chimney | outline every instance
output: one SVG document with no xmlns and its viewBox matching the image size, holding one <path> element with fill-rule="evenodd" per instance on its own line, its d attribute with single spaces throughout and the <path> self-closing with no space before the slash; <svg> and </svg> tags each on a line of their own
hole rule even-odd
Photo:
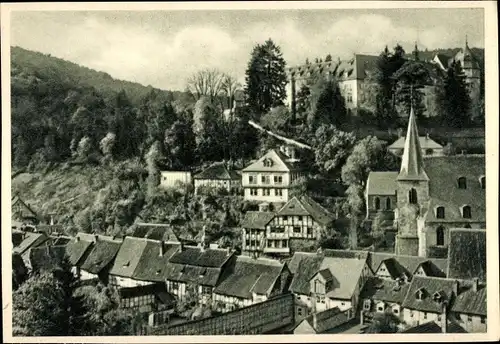
<svg viewBox="0 0 500 344">
<path fill-rule="evenodd" d="M 442 333 L 447 333 L 447 307 L 448 305 L 446 299 L 442 304 L 441 322 L 440 326 L 441 324 Z"/>
<path fill-rule="evenodd" d="M 426 140 L 429 140 L 429 134 L 427 131 L 426 136 Z"/>
<path fill-rule="evenodd" d="M 453 284 L 453 288 L 454 296 L 457 296 L 458 295 L 459 283 L 456 279 Z"/>
<path fill-rule="evenodd" d="M 159 256 L 162 257 L 164 256 L 164 241 L 160 241 L 159 248 Z"/>
<path fill-rule="evenodd" d="M 94 238 L 93 239 L 95 240 L 93 240 L 95 244 L 99 239 L 99 236 L 96 234 L 94 234 Z"/>
<path fill-rule="evenodd" d="M 80 237 L 78 235 L 75 239 L 76 242 L 79 242 L 80 241 Z"/>
<path fill-rule="evenodd" d="M 231 247 L 227 247 L 226 252 L 227 250 L 227 254 L 228 256 L 231 255 L 232 252 Z"/>
<path fill-rule="evenodd" d="M 473 281 L 472 290 L 473 292 L 477 292 L 478 291 L 479 279 L 480 278 L 475 277 L 474 279 L 473 277 Z"/>
<path fill-rule="evenodd" d="M 318 254 L 316 255 L 322 255 L 323 253 L 322 248 L 320 247 L 318 248 L 316 253 Z"/>
<path fill-rule="evenodd" d="M 184 250 L 184 243 L 182 242 L 180 242 L 179 247 L 179 252 L 185 251 Z"/>
</svg>

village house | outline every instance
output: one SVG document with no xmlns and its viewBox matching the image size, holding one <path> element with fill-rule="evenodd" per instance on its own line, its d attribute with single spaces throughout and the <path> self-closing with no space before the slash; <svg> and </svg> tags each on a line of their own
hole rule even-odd
<svg viewBox="0 0 500 344">
<path fill-rule="evenodd" d="M 271 254 L 288 255 L 292 252 L 306 246 L 314 246 L 322 233 L 330 227 L 334 219 L 334 215 L 320 205 L 307 195 L 303 195 L 298 197 L 294 197 L 274 213 L 261 211 L 259 212 L 248 212 L 245 217 L 242 223 L 243 230 L 242 235 L 242 251 L 250 255 Z"/>
<path fill-rule="evenodd" d="M 434 334 L 441 333 L 467 333 L 467 331 L 457 324 L 453 322 L 447 321 L 445 325 L 444 320 L 440 322 L 434 321 L 428 322 L 408 328 L 402 331 L 402 333 L 427 334 L 436 333 Z"/>
<path fill-rule="evenodd" d="M 286 264 L 270 259 L 261 258 L 255 259 L 243 256 L 238 256 L 234 265 L 230 273 L 214 288 L 212 301 L 215 309 L 223 312 L 232 310 L 265 301 L 269 298 L 283 293 L 287 291 L 291 276 L 290 272 Z"/>
<path fill-rule="evenodd" d="M 431 156 L 444 156 L 444 147 L 430 138 L 428 134 L 425 136 L 421 136 L 418 138 L 420 144 L 422 155 L 426 157 Z M 400 136 L 395 142 L 388 146 L 388 151 L 398 156 L 402 156 L 403 152 L 404 152 L 405 138 L 404 136 Z"/>
<path fill-rule="evenodd" d="M 229 170 L 224 162 L 220 162 L 213 164 L 194 176 L 194 182 L 195 194 L 197 194 L 204 188 L 209 188 L 222 189 L 230 193 L 238 190 L 241 185 L 241 176 L 235 171 Z"/>
<path fill-rule="evenodd" d="M 137 223 L 132 226 L 134 227 L 133 232 L 130 236 L 138 238 L 144 238 L 152 240 L 163 241 L 166 243 L 180 243 L 179 239 L 174 230 L 171 226 L 166 224 L 144 223 Z"/>
<path fill-rule="evenodd" d="M 192 175 L 190 171 L 161 171 L 160 187 L 165 188 L 170 188 L 182 186 L 191 185 L 192 183 Z"/>
<path fill-rule="evenodd" d="M 120 288 L 125 287 L 133 287 L 150 284 L 154 282 L 135 280 L 133 277 L 142 255 L 147 246 L 147 240 L 143 238 L 125 237 L 117 254 L 112 267 L 109 273 L 109 283 L 113 286 Z"/>
<path fill-rule="evenodd" d="M 46 246 L 50 244 L 50 237 L 46 234 L 42 232 L 41 233 L 33 232 L 24 232 L 22 239 L 18 246 L 14 247 L 13 252 L 19 254 L 22 258 L 27 268 L 31 270 L 30 252 L 32 248 L 43 246 L 41 245 Z"/>
<path fill-rule="evenodd" d="M 75 237 L 66 244 L 66 255 L 69 263 L 72 267 L 72 271 L 76 278 L 81 278 L 81 271 L 80 267 L 88 254 L 93 244 L 93 240 L 83 240 L 79 234 Z"/>
<path fill-rule="evenodd" d="M 203 245 L 195 247 L 181 245 L 179 250 L 170 258 L 165 277 L 168 291 L 176 296 L 178 300 L 183 300 L 191 297 L 199 300 L 202 304 L 211 303 L 212 294 L 222 277 L 229 273 L 232 266 L 236 258 L 234 252 L 229 249 L 217 249 L 207 248 Z"/>
<path fill-rule="evenodd" d="M 448 230 L 458 227 L 485 228 L 485 155 L 464 155 L 423 158 L 413 108 L 410 115 L 404 150 L 400 172 L 371 172 L 367 181 L 367 218 L 381 210 L 389 211 L 387 204 L 394 210 L 395 224 L 398 229 L 396 240 L 396 254 L 438 257 L 446 254 L 448 243 Z"/>
<path fill-rule="evenodd" d="M 174 296 L 167 292 L 166 287 L 164 283 L 156 283 L 147 285 L 132 287 L 125 287 L 117 289 L 120 301 L 120 307 L 124 309 L 133 309 L 140 313 L 149 313 L 159 311 L 170 311 L 167 313 L 173 313 L 176 302 Z"/>
<path fill-rule="evenodd" d="M 271 204 L 281 204 L 286 203 L 289 199 L 289 191 L 294 181 L 301 175 L 300 170 L 296 163 L 289 161 L 290 157 L 278 150 L 271 149 L 259 159 L 242 170 L 241 182 L 244 190 L 244 200 L 267 202 Z"/>
<path fill-rule="evenodd" d="M 336 328 L 341 325 L 345 324 L 353 318 L 353 313 L 349 311 L 341 311 L 338 307 L 334 307 L 321 312 L 312 314 L 300 321 L 294 329 L 292 334 L 319 334 L 332 332 Z"/>
<path fill-rule="evenodd" d="M 30 266 L 32 272 L 44 272 L 51 271 L 55 268 L 61 265 L 65 257 L 66 253 L 66 245 L 46 245 L 48 246 L 37 247 L 31 249 L 29 255 Z"/>
<path fill-rule="evenodd" d="M 12 216 L 11 220 L 12 222 L 12 226 L 20 230 L 23 225 L 37 225 L 42 222 L 43 222 L 43 218 L 39 214 L 33 210 L 31 206 L 23 201 L 19 196 L 20 195 L 16 195 L 11 199 Z"/>
<path fill-rule="evenodd" d="M 451 315 L 452 321 L 456 322 L 468 332 L 473 333 L 483 333 L 487 332 L 487 304 L 486 300 L 487 294 L 486 285 L 479 282 L 479 278 L 474 278 L 467 289 L 466 286 L 464 291 L 461 291 L 455 299 L 451 307 Z"/>
<path fill-rule="evenodd" d="M 380 253 L 375 253 L 371 253 L 371 266 L 374 273 L 379 278 L 395 280 L 400 279 L 410 281 L 413 275 L 420 276 L 446 278 L 446 270 L 448 261 L 445 259 L 431 259 L 423 257 L 413 256 L 405 256 Z"/>
</svg>

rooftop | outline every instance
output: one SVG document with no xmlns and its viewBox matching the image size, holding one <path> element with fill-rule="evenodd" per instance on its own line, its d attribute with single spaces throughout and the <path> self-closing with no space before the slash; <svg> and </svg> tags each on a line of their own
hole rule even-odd
<svg viewBox="0 0 500 344">
<path fill-rule="evenodd" d="M 310 197 L 306 195 L 303 195 L 299 197 L 294 197 L 285 204 L 282 208 L 278 210 L 277 215 L 280 216 L 310 216 L 317 222 L 323 225 L 326 225 L 335 219 L 334 215 L 331 213 Z"/>
<path fill-rule="evenodd" d="M 242 172 L 288 172 L 292 171 L 296 169 L 292 163 L 287 162 L 288 157 L 278 150 L 271 149 L 259 159 L 243 169 Z"/>
<path fill-rule="evenodd" d="M 241 228 L 252 229 L 265 229 L 267 224 L 274 218 L 275 214 L 274 212 L 247 211 L 249 212 L 246 212 L 241 224 Z"/>
<path fill-rule="evenodd" d="M 448 257 L 448 261 L 447 274 L 449 278 L 464 279 L 471 279 L 477 277 L 481 281 L 486 281 L 487 272 L 486 255 L 486 230 L 470 229 L 451 229 L 449 232 Z"/>
<path fill-rule="evenodd" d="M 457 285 L 458 288 L 458 282 L 455 280 L 442 278 L 414 276 L 410 284 L 410 287 L 403 303 L 402 307 L 420 311 L 437 313 L 442 314 L 443 301 L 451 302 L 454 295 L 454 290 Z M 442 296 L 442 300 L 434 300 L 434 294 L 439 292 Z M 417 291 L 423 291 L 422 299 L 417 299 Z"/>
<path fill-rule="evenodd" d="M 367 195 L 385 195 L 392 196 L 396 195 L 397 185 L 397 180 L 398 172 L 394 172 L 388 171 L 379 172 L 371 171 L 369 174 L 367 184 Z"/>
<path fill-rule="evenodd" d="M 194 179 L 207 179 L 214 180 L 212 179 L 223 180 L 240 180 L 241 178 L 239 174 L 234 171 L 229 170 L 224 163 L 220 162 L 215 163 L 199 173 L 194 176 Z"/>
<path fill-rule="evenodd" d="M 120 249 L 121 245 L 121 241 L 113 240 L 108 240 L 100 237 L 92 246 L 88 255 L 84 258 L 80 267 L 81 269 L 94 274 L 98 274 L 112 262 Z"/>
<path fill-rule="evenodd" d="M 444 147 L 427 136 L 419 136 L 419 142 L 421 149 L 441 149 Z M 404 149 L 405 140 L 405 136 L 399 138 L 393 143 L 387 148 L 391 149 Z"/>
</svg>

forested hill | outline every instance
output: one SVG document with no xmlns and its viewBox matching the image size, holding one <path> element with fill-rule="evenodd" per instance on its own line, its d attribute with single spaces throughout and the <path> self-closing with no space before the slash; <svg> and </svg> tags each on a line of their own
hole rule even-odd
<svg viewBox="0 0 500 344">
<path fill-rule="evenodd" d="M 158 89 L 133 82 L 114 79 L 109 74 L 91 69 L 50 55 L 24 49 L 20 47 L 11 47 L 11 75 L 16 76 L 34 76 L 40 79 L 48 79 L 64 83 L 70 85 L 77 85 L 80 87 L 93 87 L 106 99 L 111 99 L 117 93 L 124 90 L 132 103 L 135 105 L 147 94 L 153 90 L 163 93 L 171 101 L 183 96 L 183 92 L 176 91 L 172 92 Z"/>
</svg>

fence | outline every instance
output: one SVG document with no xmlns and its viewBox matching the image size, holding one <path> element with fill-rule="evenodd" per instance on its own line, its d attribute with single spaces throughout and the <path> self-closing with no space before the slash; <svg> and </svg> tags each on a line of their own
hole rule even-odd
<svg viewBox="0 0 500 344">
<path fill-rule="evenodd" d="M 166 325 L 151 329 L 149 334 L 154 335 L 240 335 L 263 334 L 291 325 L 294 321 L 294 299 L 293 294 L 284 294 L 263 302 L 213 317 L 188 322 L 171 326 Z"/>
</svg>

